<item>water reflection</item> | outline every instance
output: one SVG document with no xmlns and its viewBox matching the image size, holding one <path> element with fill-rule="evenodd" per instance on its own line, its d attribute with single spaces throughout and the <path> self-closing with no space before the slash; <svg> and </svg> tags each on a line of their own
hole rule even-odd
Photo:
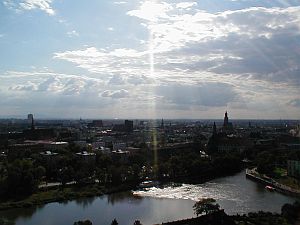
<svg viewBox="0 0 300 225">
<path fill-rule="evenodd" d="M 28 208 L 23 208 L 13 209 L 5 211 L 0 212 L 0 218 L 4 218 L 10 221 L 16 222 L 15 221 L 18 219 L 22 219 L 26 220 L 32 218 L 32 216 L 36 213 L 37 213 L 42 210 L 45 206 L 46 205 L 38 205 L 40 206 L 36 206 Z"/>
<path fill-rule="evenodd" d="M 4 218 L 15 221 L 16 225 L 64 225 L 73 224 L 75 221 L 89 219 L 95 224 L 109 224 L 116 217 L 120 225 L 132 225 L 134 221 L 138 219 L 144 224 L 153 224 L 186 218 L 194 216 L 192 207 L 195 201 L 203 197 L 211 197 L 216 199 L 221 206 L 227 213 L 234 214 L 239 213 L 241 214 L 253 211 L 263 210 L 275 212 L 280 212 L 281 206 L 286 203 L 293 203 L 297 199 L 277 193 L 265 191 L 264 186 L 245 178 L 244 172 L 232 176 L 216 179 L 212 181 L 197 185 L 191 184 L 171 184 L 156 188 L 152 188 L 140 191 L 118 193 L 94 198 L 83 198 L 62 203 L 52 203 L 42 206 L 34 207 L 26 209 L 17 209 L 4 211 L 0 211 L 0 218 Z"/>
<path fill-rule="evenodd" d="M 125 201 L 128 202 L 128 201 L 132 203 L 133 204 L 138 204 L 142 201 L 142 197 L 137 195 L 132 195 L 131 191 L 126 191 L 128 192 L 123 192 L 111 194 L 112 195 L 107 195 L 107 203 L 113 205 L 117 203 L 121 203 Z"/>
<path fill-rule="evenodd" d="M 90 206 L 95 201 L 96 197 L 89 197 L 87 198 L 81 198 L 74 200 L 77 205 L 82 207 L 84 209 Z M 65 203 L 68 204 L 68 202 Z"/>
<path fill-rule="evenodd" d="M 216 180 L 200 184 L 182 184 L 176 185 L 172 184 L 161 187 L 154 187 L 142 190 L 134 191 L 133 194 L 139 196 L 172 199 L 188 199 L 193 201 L 197 201 L 202 198 L 214 198 L 224 208 L 227 213 L 234 214 L 238 213 L 243 214 L 252 211 L 257 211 L 261 210 L 275 212 L 280 212 L 282 205 L 288 202 L 292 202 L 296 200 L 296 198 L 284 195 L 274 192 L 270 192 L 264 189 L 264 185 L 259 184 L 245 178 L 245 174 L 244 171 L 233 176 L 215 179 Z"/>
</svg>

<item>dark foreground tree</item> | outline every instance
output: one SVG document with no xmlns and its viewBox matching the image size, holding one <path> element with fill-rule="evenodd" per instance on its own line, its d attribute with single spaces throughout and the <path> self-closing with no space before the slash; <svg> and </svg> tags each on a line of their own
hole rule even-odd
<svg viewBox="0 0 300 225">
<path fill-rule="evenodd" d="M 218 211 L 220 207 L 216 202 L 216 200 L 211 198 L 204 198 L 194 204 L 194 207 L 193 205 L 194 212 L 197 216 L 202 214 L 205 213 L 206 215 L 214 212 Z"/>
<path fill-rule="evenodd" d="M 118 225 L 118 223 L 116 219 L 114 219 L 111 223 L 111 225 Z"/>
<path fill-rule="evenodd" d="M 14 225 L 16 224 L 12 221 L 9 221 L 5 219 L 1 218 L 0 219 L 0 225 Z"/>
<path fill-rule="evenodd" d="M 74 224 L 72 225 L 92 225 L 92 222 L 90 220 L 86 220 L 84 221 L 80 221 L 74 222 Z"/>
<path fill-rule="evenodd" d="M 142 225 L 140 221 L 139 220 L 135 220 L 134 224 L 132 225 Z"/>
</svg>

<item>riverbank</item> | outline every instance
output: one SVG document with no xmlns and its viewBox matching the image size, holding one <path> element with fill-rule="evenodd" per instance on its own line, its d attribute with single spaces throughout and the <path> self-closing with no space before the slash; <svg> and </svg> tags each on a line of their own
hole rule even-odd
<svg viewBox="0 0 300 225">
<path fill-rule="evenodd" d="M 90 197 L 95 197 L 113 193 L 132 190 L 137 187 L 137 183 L 128 183 L 115 186 L 101 186 L 97 183 L 87 184 L 84 186 L 77 185 L 72 182 L 64 187 L 63 189 L 61 185 L 48 185 L 40 186 L 39 191 L 29 196 L 23 197 L 19 197 L 15 199 L 1 199 L 0 207 L 0 211 L 14 208 L 18 208 L 31 207 L 45 204 L 55 202 L 62 202 L 70 200 L 74 200 L 79 198 Z M 213 171 L 206 173 L 196 177 L 177 177 L 172 179 L 168 178 L 159 180 L 162 184 L 170 182 L 179 182 L 196 184 L 200 184 L 217 178 L 229 176 L 241 171 L 240 169 L 236 171 L 232 171 L 228 173 L 224 173 Z"/>
<path fill-rule="evenodd" d="M 273 179 L 264 175 L 259 174 L 256 170 L 256 168 L 252 169 L 246 169 L 246 177 L 250 179 L 254 180 L 263 184 L 268 185 L 272 187 L 277 191 L 281 193 L 298 197 L 300 197 L 300 190 L 294 189 L 290 187 L 277 182 Z"/>
<path fill-rule="evenodd" d="M 137 184 L 122 184 L 117 186 L 111 187 L 113 186 L 107 187 L 101 186 L 94 184 L 90 185 L 82 186 L 75 185 L 63 188 L 51 189 L 42 191 L 38 191 L 38 192 L 31 195 L 23 198 L 14 199 L 10 199 L 0 202 L 0 210 L 5 210 L 14 208 L 18 208 L 31 207 L 45 204 L 55 202 L 63 202 L 76 199 L 88 197 L 93 197 L 125 191 L 133 189 Z"/>
</svg>

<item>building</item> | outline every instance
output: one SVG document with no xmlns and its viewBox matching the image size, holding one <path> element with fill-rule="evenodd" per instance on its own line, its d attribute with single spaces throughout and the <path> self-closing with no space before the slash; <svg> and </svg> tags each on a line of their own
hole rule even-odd
<svg viewBox="0 0 300 225">
<path fill-rule="evenodd" d="M 113 128 L 114 131 L 121 132 L 125 132 L 129 133 L 133 132 L 133 121 L 131 120 L 125 120 L 124 124 L 115 124 Z"/>
<path fill-rule="evenodd" d="M 28 114 L 27 117 L 28 124 L 33 130 L 34 126 L 33 114 Z"/>
<path fill-rule="evenodd" d="M 113 151 L 117 151 L 120 150 L 125 151 L 127 146 L 126 143 L 122 142 L 114 142 L 113 145 Z"/>
<path fill-rule="evenodd" d="M 42 158 L 42 159 L 46 164 L 48 167 L 52 167 L 55 166 L 58 160 L 58 158 L 59 154 L 54 152 L 48 151 L 43 152 L 39 153 Z"/>
<path fill-rule="evenodd" d="M 218 143 L 217 148 L 218 152 L 237 152 L 241 153 L 252 146 L 252 142 L 244 138 L 238 137 L 224 137 L 218 139 Z"/>
<path fill-rule="evenodd" d="M 94 153 L 89 152 L 85 151 L 80 152 L 76 153 L 76 156 L 88 164 L 94 164 L 96 160 L 96 154 Z"/>
<path fill-rule="evenodd" d="M 118 161 L 122 163 L 126 163 L 128 162 L 128 158 L 130 154 L 130 152 L 128 151 L 118 150 L 114 150 L 116 151 L 112 151 L 112 158 L 114 161 Z"/>
<path fill-rule="evenodd" d="M 294 160 L 288 160 L 287 163 L 287 170 L 288 176 L 294 177 L 299 179 L 300 177 L 300 161 Z"/>
<path fill-rule="evenodd" d="M 223 125 L 223 131 L 228 131 L 233 129 L 233 126 L 231 122 L 229 122 L 228 114 L 227 111 L 225 113 Z"/>
<path fill-rule="evenodd" d="M 4 153 L 6 152 L 0 152 L 0 163 L 2 161 L 6 161 L 7 157 L 8 156 Z"/>
<path fill-rule="evenodd" d="M 93 120 L 91 124 L 89 125 L 92 127 L 103 127 L 103 121 L 101 120 Z"/>
<path fill-rule="evenodd" d="M 133 121 L 129 120 L 125 120 L 125 131 L 128 132 L 133 132 Z"/>
<path fill-rule="evenodd" d="M 68 142 L 48 142 L 50 143 L 45 143 L 45 145 L 44 145 L 47 150 L 54 151 L 61 151 L 67 148 L 69 144 Z"/>
</svg>

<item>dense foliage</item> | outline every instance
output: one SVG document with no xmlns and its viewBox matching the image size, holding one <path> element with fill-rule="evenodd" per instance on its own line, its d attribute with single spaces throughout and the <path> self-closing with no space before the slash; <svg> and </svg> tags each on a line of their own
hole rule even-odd
<svg viewBox="0 0 300 225">
<path fill-rule="evenodd" d="M 98 184 L 104 186 L 118 185 L 122 183 L 138 183 L 146 178 L 161 180 L 168 180 L 192 178 L 197 183 L 197 177 L 204 178 L 210 178 L 239 171 L 241 167 L 240 160 L 240 156 L 236 154 L 227 154 L 217 155 L 212 158 L 205 158 L 201 157 L 197 146 L 185 149 L 161 149 L 156 152 L 146 147 L 135 153 L 130 155 L 124 160 L 114 157 L 110 154 L 103 154 L 98 152 L 94 163 L 90 163 L 80 159 L 74 154 L 80 150 L 75 145 L 71 144 L 68 148 L 60 152 L 57 158 L 51 161 L 46 161 L 40 154 L 32 153 L 27 155 L 25 159 L 23 153 L 18 154 L 14 153 L 14 157 L 8 157 L 8 161 L 0 166 L 1 173 L 0 178 L 1 196 L 28 195 L 36 191 L 40 182 L 60 182 L 63 186 L 70 181 L 74 181 L 78 184 L 94 183 L 96 179 Z"/>
<path fill-rule="evenodd" d="M 208 214 L 218 211 L 220 208 L 221 207 L 217 204 L 215 199 L 209 198 L 204 198 L 195 203 L 193 207 L 194 211 L 194 213 L 198 216 L 204 213 L 207 215 Z"/>
</svg>

